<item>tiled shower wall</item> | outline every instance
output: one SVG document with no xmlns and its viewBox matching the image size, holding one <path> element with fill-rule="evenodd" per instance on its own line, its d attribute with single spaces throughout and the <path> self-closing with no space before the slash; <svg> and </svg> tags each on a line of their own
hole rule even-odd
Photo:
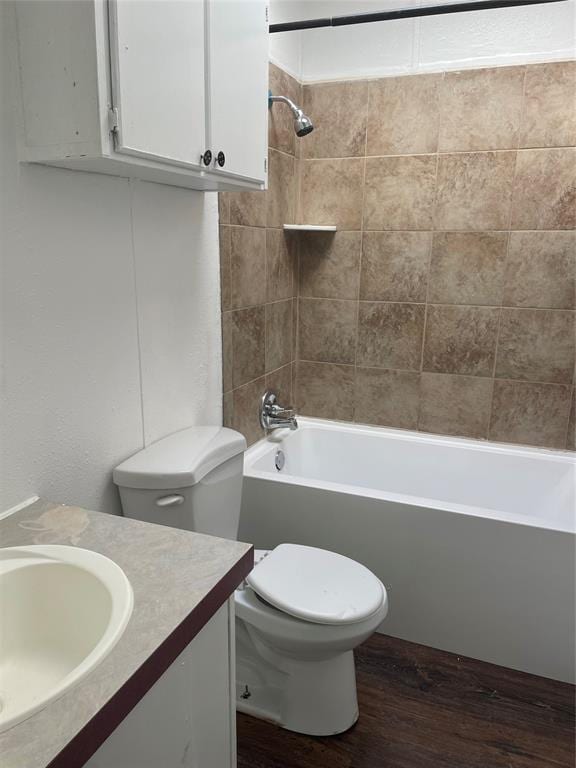
<svg viewBox="0 0 576 768">
<path fill-rule="evenodd" d="M 297 144 L 290 111 L 285 105 L 277 105 L 269 114 L 269 188 L 267 192 L 226 193 L 219 194 L 223 356 L 224 423 L 242 432 L 250 443 L 260 438 L 262 434 L 258 419 L 258 408 L 261 397 L 266 388 L 275 389 L 286 404 L 292 403 L 293 394 L 292 380 L 296 346 L 297 294 L 297 239 L 284 236 L 283 224 L 295 221 L 297 190 Z M 301 87 L 298 82 L 275 66 L 270 65 L 270 87 L 274 93 L 288 96 L 298 103 L 301 99 Z"/>
<path fill-rule="evenodd" d="M 576 225 L 576 64 L 571 62 L 311 85 L 302 88 L 303 108 L 313 118 L 317 130 L 297 143 L 303 159 L 293 160 L 294 145 L 271 130 L 270 171 L 275 153 L 298 163 L 299 192 L 293 188 L 293 163 L 272 176 L 266 204 L 279 214 L 278 189 L 284 190 L 285 221 L 291 220 L 291 203 L 300 222 L 338 225 L 336 235 L 304 234 L 296 242 L 275 232 L 294 266 L 296 246 L 299 252 L 297 345 L 292 368 L 293 394 L 300 414 L 526 444 L 574 448 L 574 401 Z M 234 404 L 229 421 L 256 440 L 256 391 L 240 398 L 233 375 L 224 385 L 234 390 L 224 398 Z M 227 315 L 223 316 L 228 359 L 247 344 L 242 334 L 226 332 Z M 273 70 L 273 77 L 284 77 L 283 88 L 299 85 Z M 288 362 L 282 380 L 288 398 Z M 238 196 L 230 196 L 230 220 Z M 275 228 L 281 221 L 272 217 L 265 225 Z M 289 336 L 294 326 L 285 324 L 281 332 Z"/>
</svg>

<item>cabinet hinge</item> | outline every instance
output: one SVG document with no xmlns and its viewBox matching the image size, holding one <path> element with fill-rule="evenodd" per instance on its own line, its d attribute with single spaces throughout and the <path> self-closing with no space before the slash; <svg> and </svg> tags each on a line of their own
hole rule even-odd
<svg viewBox="0 0 576 768">
<path fill-rule="evenodd" d="M 267 172 L 267 158 L 265 158 L 264 161 L 264 170 L 266 174 Z"/>
<path fill-rule="evenodd" d="M 108 112 L 108 121 L 109 131 L 114 133 L 118 131 L 119 125 L 119 121 L 118 108 L 110 108 Z"/>
<path fill-rule="evenodd" d="M 269 10 L 268 5 L 266 5 L 265 10 L 265 15 L 266 23 L 270 22 L 269 21 Z"/>
</svg>

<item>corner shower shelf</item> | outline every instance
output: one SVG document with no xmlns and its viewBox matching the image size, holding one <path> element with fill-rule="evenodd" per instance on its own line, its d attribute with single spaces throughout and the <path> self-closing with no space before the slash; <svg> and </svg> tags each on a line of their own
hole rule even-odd
<svg viewBox="0 0 576 768">
<path fill-rule="evenodd" d="M 289 231 L 314 232 L 336 232 L 338 228 L 334 225 L 321 225 L 299 224 L 284 224 L 282 229 Z"/>
</svg>

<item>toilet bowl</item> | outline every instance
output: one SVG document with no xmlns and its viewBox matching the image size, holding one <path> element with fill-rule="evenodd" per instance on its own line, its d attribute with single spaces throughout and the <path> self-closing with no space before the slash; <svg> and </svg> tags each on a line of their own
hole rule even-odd
<svg viewBox="0 0 576 768">
<path fill-rule="evenodd" d="M 316 549 L 284 544 L 270 552 L 256 550 L 255 567 L 248 582 L 235 593 L 237 648 L 237 710 L 263 718 L 290 730 L 312 735 L 331 735 L 345 731 L 356 722 L 358 715 L 353 649 L 370 637 L 385 617 L 388 609 L 387 591 L 376 577 L 361 565 L 339 555 Z M 332 591 L 332 607 L 336 608 L 339 583 L 338 568 L 344 566 L 343 578 L 355 571 L 362 582 L 372 582 L 372 603 L 360 589 L 362 585 L 348 582 L 344 595 L 339 595 L 351 610 L 343 612 L 336 610 L 329 616 L 324 612 L 322 623 L 288 613 L 265 600 L 249 583 L 267 584 L 268 578 L 256 579 L 262 558 L 281 552 L 286 566 L 292 561 L 295 568 L 300 564 L 303 549 L 310 560 L 316 558 L 325 563 L 328 554 L 333 568 L 319 572 L 316 591 L 308 573 L 300 579 L 310 587 L 305 600 L 298 604 L 295 591 L 291 611 L 308 613 L 311 605 L 310 594 L 316 592 L 319 597 L 328 584 Z"/>
<path fill-rule="evenodd" d="M 254 569 L 235 593 L 236 625 L 237 709 L 294 731 L 314 735 L 338 734 L 352 726 L 358 717 L 353 649 L 370 636 L 386 616 L 388 603 L 385 587 L 367 568 L 349 558 L 318 548 L 283 543 L 271 550 L 257 550 Z M 119 486 L 123 512 L 128 517 L 236 540 L 240 513 L 245 440 L 239 433 L 217 426 L 189 428 L 157 441 L 125 461 L 113 471 L 114 482 Z"/>
</svg>

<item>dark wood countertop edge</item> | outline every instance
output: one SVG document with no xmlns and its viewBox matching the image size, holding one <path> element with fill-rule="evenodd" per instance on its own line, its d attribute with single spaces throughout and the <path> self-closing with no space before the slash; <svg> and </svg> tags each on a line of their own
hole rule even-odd
<svg viewBox="0 0 576 768">
<path fill-rule="evenodd" d="M 79 768 L 84 765 L 137 704 L 231 595 L 253 568 L 253 548 L 251 547 L 201 601 L 181 623 L 145 661 L 114 695 L 47 766 L 47 768 Z"/>
</svg>

